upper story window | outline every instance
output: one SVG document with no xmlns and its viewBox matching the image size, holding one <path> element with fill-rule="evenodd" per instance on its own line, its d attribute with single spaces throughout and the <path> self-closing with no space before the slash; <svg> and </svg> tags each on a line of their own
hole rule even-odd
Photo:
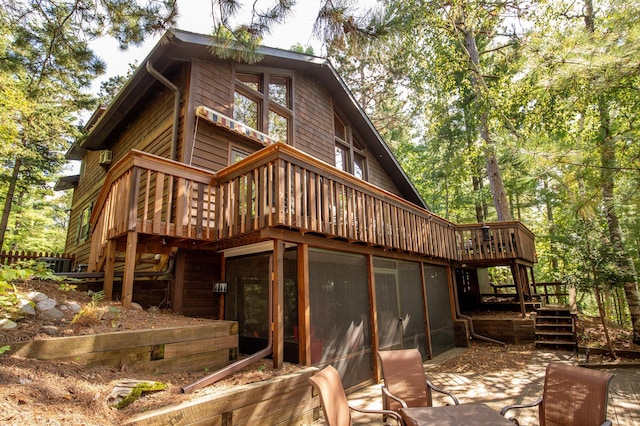
<svg viewBox="0 0 640 426">
<path fill-rule="evenodd" d="M 235 82 L 233 118 L 282 142 L 289 143 L 291 138 L 292 105 L 291 98 L 291 77 L 265 73 L 259 74 L 237 73 Z"/>
<path fill-rule="evenodd" d="M 236 147 L 231 147 L 230 158 L 230 164 L 234 164 L 240 161 L 249 156 L 249 153 L 246 152 Z"/>
<path fill-rule="evenodd" d="M 355 137 L 350 127 L 346 126 L 342 120 L 336 115 L 334 115 L 335 158 L 335 164 L 338 169 L 348 172 L 361 179 L 367 180 L 367 171 L 366 158 L 362 144 Z"/>
<path fill-rule="evenodd" d="M 89 236 L 90 226 L 89 218 L 90 219 L 93 207 L 93 202 L 92 202 L 81 211 L 79 219 L 77 232 L 76 237 L 76 244 L 86 241 Z"/>
</svg>

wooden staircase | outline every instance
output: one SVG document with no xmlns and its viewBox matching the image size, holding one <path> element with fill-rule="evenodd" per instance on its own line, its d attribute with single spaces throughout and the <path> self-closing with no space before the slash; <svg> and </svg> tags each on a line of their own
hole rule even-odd
<svg viewBox="0 0 640 426">
<path fill-rule="evenodd" d="M 550 305 L 536 309 L 535 328 L 535 343 L 538 348 L 573 350 L 577 347 L 575 320 L 575 315 L 571 313 L 568 306 Z"/>
</svg>

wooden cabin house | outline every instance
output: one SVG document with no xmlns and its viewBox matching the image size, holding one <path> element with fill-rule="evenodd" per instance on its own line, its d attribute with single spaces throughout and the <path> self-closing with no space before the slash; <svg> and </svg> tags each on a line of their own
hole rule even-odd
<svg viewBox="0 0 640 426">
<path fill-rule="evenodd" d="M 378 376 L 374 354 L 379 350 L 404 347 L 417 347 L 426 359 L 456 345 L 456 327 L 466 337 L 457 315 L 459 300 L 472 298 L 478 289 L 473 269 L 493 264 L 511 265 L 525 287 L 535 254 L 533 234 L 519 222 L 457 225 L 432 214 L 348 88 L 327 60 L 289 51 L 260 47 L 260 60 L 250 64 L 221 59 L 211 54 L 214 38 L 174 29 L 159 42 L 108 107 L 99 109 L 87 124 L 87 137 L 71 147 L 67 158 L 81 161 L 80 175 L 61 179 L 57 188 L 74 190 L 66 248 L 86 270 L 86 277 L 99 279 L 108 297 L 119 298 L 126 307 L 134 301 L 144 306 L 155 305 L 188 315 L 239 321 L 240 353 L 251 353 L 264 347 L 271 336 L 275 366 L 285 361 L 321 367 L 330 363 L 340 369 L 347 387 Z"/>
</svg>

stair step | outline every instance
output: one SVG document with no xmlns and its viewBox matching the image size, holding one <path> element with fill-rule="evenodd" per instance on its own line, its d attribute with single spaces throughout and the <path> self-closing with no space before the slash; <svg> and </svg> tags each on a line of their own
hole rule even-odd
<svg viewBox="0 0 640 426">
<path fill-rule="evenodd" d="M 541 332 L 536 331 L 535 334 L 535 335 L 542 336 L 573 336 L 573 332 L 557 332 L 559 331 L 551 332 L 547 331 Z"/>
<path fill-rule="evenodd" d="M 563 342 L 571 342 L 575 343 L 575 339 L 571 336 L 552 336 L 536 335 L 536 341 L 545 342 L 549 342 L 554 343 L 558 341 Z"/>
<path fill-rule="evenodd" d="M 535 345 L 538 346 L 543 346 L 568 347 L 575 348 L 577 343 L 573 342 L 559 341 L 535 341 Z"/>
<path fill-rule="evenodd" d="M 538 318 L 543 319 L 557 319 L 572 320 L 573 318 L 572 316 L 556 315 L 545 315 L 537 314 L 536 316 L 537 320 Z"/>
<path fill-rule="evenodd" d="M 573 323 L 572 322 L 564 323 L 540 323 L 536 322 L 535 325 L 537 327 L 558 327 L 562 328 L 567 327 L 573 327 Z"/>
<path fill-rule="evenodd" d="M 540 308 L 540 310 L 547 311 L 557 311 L 570 312 L 570 308 L 566 306 L 554 305 L 547 305 L 545 306 Z"/>
</svg>

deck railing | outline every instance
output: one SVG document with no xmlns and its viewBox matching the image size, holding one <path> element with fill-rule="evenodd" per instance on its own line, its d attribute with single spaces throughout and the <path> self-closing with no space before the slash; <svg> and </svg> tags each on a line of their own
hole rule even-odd
<svg viewBox="0 0 640 426">
<path fill-rule="evenodd" d="M 468 224 L 456 225 L 456 239 L 458 251 L 458 261 L 492 261 L 504 259 L 521 259 L 531 263 L 536 262 L 536 253 L 533 233 L 520 222 L 500 222 L 481 224 Z"/>
<path fill-rule="evenodd" d="M 459 227 L 389 192 L 385 191 L 284 144 L 274 144 L 229 167 L 215 173 L 138 151 L 132 151 L 112 167 L 107 176 L 91 217 L 92 237 L 91 262 L 98 266 L 107 240 L 121 237 L 129 231 L 162 236 L 207 241 L 218 241 L 270 227 L 285 227 L 347 241 L 450 260 L 484 258 L 491 255 L 519 256 L 523 247 L 533 246 L 533 235 L 519 222 L 490 224 L 494 246 L 483 241 L 480 249 L 478 234 L 480 225 L 465 225 Z"/>
</svg>

